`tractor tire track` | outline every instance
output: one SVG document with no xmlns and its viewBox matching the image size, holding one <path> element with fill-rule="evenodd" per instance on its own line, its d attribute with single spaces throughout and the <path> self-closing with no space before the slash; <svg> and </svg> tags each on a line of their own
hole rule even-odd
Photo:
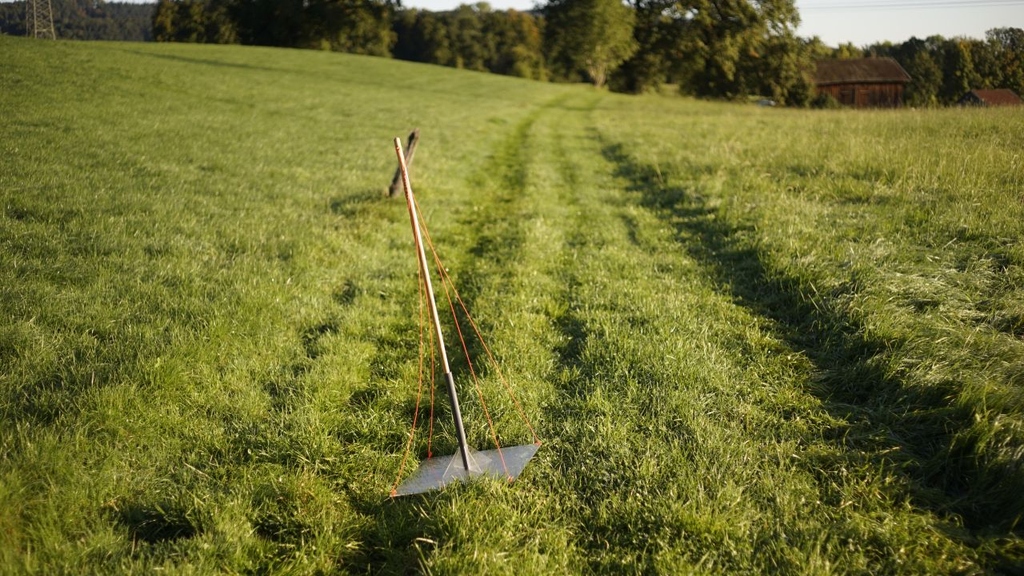
<svg viewBox="0 0 1024 576">
<path fill-rule="evenodd" d="M 826 512 L 829 493 L 792 455 L 823 450 L 818 441 L 830 418 L 817 399 L 799 389 L 809 370 L 805 359 L 764 328 L 765 323 L 718 290 L 714 275 L 678 245 L 672 229 L 629 191 L 636 184 L 625 177 L 594 126 L 595 104 L 564 114 L 542 134 L 554 149 L 548 169 L 558 178 L 558 203 L 563 207 L 561 256 L 553 273 L 560 285 L 550 321 L 558 336 L 551 373 L 554 399 L 546 404 L 543 436 L 550 438 L 544 460 L 551 473 L 543 479 L 568 498 L 575 521 L 573 544 L 592 571 L 665 571 L 668 566 L 725 570 L 757 565 L 764 570 L 795 570 L 814 562 L 823 549 L 842 550 L 844 545 L 835 527 L 859 521 L 855 513 Z M 879 555 L 895 543 L 878 542 Z M 764 519 L 752 527 L 749 518 Z"/>
</svg>

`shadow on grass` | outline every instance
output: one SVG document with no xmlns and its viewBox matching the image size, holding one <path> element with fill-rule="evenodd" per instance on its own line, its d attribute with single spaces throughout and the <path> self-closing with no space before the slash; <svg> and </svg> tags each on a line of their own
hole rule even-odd
<svg viewBox="0 0 1024 576">
<path fill-rule="evenodd" d="M 349 218 L 367 217 L 373 210 L 380 210 L 380 204 L 389 204 L 400 201 L 386 196 L 386 192 L 383 188 L 380 190 L 366 189 L 343 196 L 337 196 L 329 199 L 329 209 L 332 214 Z"/>
<path fill-rule="evenodd" d="M 903 478 L 912 503 L 941 515 L 956 514 L 967 528 L 985 533 L 1019 529 L 1020 508 L 1019 495 L 1024 486 L 1004 477 L 1001 470 L 985 466 L 982 441 L 962 432 L 973 426 L 973 409 L 953 402 L 959 383 L 951 381 L 941 386 L 921 386 L 904 380 L 894 366 L 894 352 L 904 344 L 867 337 L 861 323 L 836 305 L 838 294 L 818 295 L 808 281 L 771 268 L 760 254 L 752 229 L 741 228 L 722 217 L 703 198 L 682 187 L 668 185 L 660 170 L 636 163 L 617 143 L 603 147 L 603 156 L 616 167 L 616 175 L 626 180 L 641 204 L 674 226 L 678 239 L 691 256 L 706 267 L 719 286 L 739 304 L 775 322 L 781 337 L 794 349 L 804 352 L 817 369 L 812 392 L 821 398 L 827 410 L 849 424 L 829 439 L 845 448 L 840 461 L 821 461 L 812 463 L 824 486 L 843 483 L 838 476 L 844 469 L 897 470 Z M 842 289 L 850 294 L 858 289 L 854 280 Z"/>
<path fill-rule="evenodd" d="M 115 516 L 117 523 L 127 528 L 133 538 L 153 544 L 160 542 L 191 538 L 199 534 L 200 530 L 189 517 L 185 508 L 174 502 L 164 501 L 155 503 L 132 503 L 117 511 Z"/>
<path fill-rule="evenodd" d="M 222 68 L 227 68 L 247 70 L 254 70 L 278 73 L 284 72 L 286 73 L 295 71 L 282 68 L 278 68 L 240 63 L 235 63 L 203 58 L 189 57 L 171 54 L 162 54 L 139 50 L 126 49 L 122 48 L 120 51 L 132 54 L 138 56 L 160 59 L 189 64 L 200 65 Z"/>
</svg>

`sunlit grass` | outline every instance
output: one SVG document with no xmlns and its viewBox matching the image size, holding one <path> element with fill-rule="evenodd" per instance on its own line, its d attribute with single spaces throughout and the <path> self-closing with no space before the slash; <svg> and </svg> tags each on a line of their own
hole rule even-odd
<svg viewBox="0 0 1024 576">
<path fill-rule="evenodd" d="M 1022 479 L 1022 181 L 1019 113 L 976 111 L 820 113 L 756 109 L 662 97 L 639 98 L 377 59 L 303 51 L 176 45 L 40 42 L 0 37 L 0 207 L 0 567 L 9 572 L 385 572 L 944 573 L 1013 570 L 1024 557 L 1019 531 Z M 544 443 L 517 483 L 484 482 L 419 497 L 389 500 L 412 418 L 418 365 L 415 263 L 404 205 L 383 196 L 394 167 L 391 138 L 422 129 L 412 177 L 434 241 Z M 507 399 L 491 404 L 503 442 L 522 443 L 531 438 Z M 472 444 L 490 449 L 479 402 L 468 392 L 463 405 Z M 455 448 L 449 425 L 442 419 L 434 453 Z M 500 391 L 493 373 L 485 370 L 483 388 Z"/>
</svg>

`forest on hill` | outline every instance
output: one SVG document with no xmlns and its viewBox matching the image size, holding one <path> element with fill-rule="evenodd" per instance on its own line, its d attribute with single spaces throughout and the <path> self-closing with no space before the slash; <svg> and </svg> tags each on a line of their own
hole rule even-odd
<svg viewBox="0 0 1024 576">
<path fill-rule="evenodd" d="M 123 2 L 106 2 L 102 0 L 51 0 L 54 26 L 57 37 L 63 39 L 88 40 L 152 41 L 152 20 L 154 5 Z M 26 1 L 0 2 L 0 34 L 18 36 L 25 35 Z"/>
<path fill-rule="evenodd" d="M 811 77 L 817 59 L 883 56 L 895 58 L 913 79 L 906 88 L 905 103 L 917 107 L 952 105 L 971 89 L 1005 88 L 1024 94 L 1024 29 L 1010 27 L 991 29 L 984 39 L 934 36 L 862 46 L 827 46 L 818 38 L 803 38 L 795 35 L 800 16 L 793 0 L 752 1 L 662 0 L 551 0 L 534 11 L 495 10 L 485 2 L 465 4 L 446 12 L 406 9 L 392 0 L 160 0 L 155 4 L 106 3 L 101 0 L 53 0 L 55 27 L 60 38 L 183 42 L 258 45 L 326 50 L 386 57 L 541 80 L 595 83 L 619 92 L 642 93 L 668 84 L 678 86 L 681 93 L 704 98 L 737 99 L 760 97 L 795 106 L 816 105 Z M 25 2 L 0 3 L 0 33 L 24 35 Z"/>
</svg>

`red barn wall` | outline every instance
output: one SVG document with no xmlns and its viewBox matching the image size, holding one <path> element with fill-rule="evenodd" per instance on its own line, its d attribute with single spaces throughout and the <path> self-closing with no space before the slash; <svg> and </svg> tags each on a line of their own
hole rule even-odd
<svg viewBox="0 0 1024 576">
<path fill-rule="evenodd" d="M 898 83 L 885 83 L 871 84 L 849 83 L 842 84 L 819 85 L 817 89 L 819 94 L 823 93 L 830 95 L 843 105 L 859 108 L 872 107 L 898 107 L 902 105 L 903 85 Z"/>
</svg>

